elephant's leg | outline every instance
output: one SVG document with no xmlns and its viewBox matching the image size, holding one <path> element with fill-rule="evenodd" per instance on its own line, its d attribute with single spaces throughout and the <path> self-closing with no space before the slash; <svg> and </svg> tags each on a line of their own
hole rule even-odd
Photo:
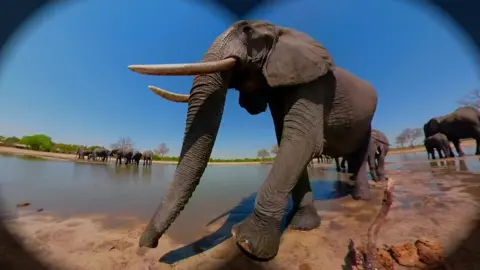
<svg viewBox="0 0 480 270">
<path fill-rule="evenodd" d="M 442 152 L 442 148 L 440 147 L 437 148 L 437 154 L 438 152 L 439 159 L 443 159 L 444 158 Z"/>
<path fill-rule="evenodd" d="M 368 158 L 371 140 L 371 127 L 367 134 L 364 142 L 357 151 L 350 155 L 348 166 L 350 171 L 351 166 L 353 175 L 350 177 L 356 181 L 355 185 L 355 189 L 352 196 L 355 200 L 371 200 L 370 188 L 368 180 L 367 168 Z M 353 164 L 350 163 L 351 160 Z"/>
<path fill-rule="evenodd" d="M 293 216 L 290 222 L 290 228 L 297 230 L 311 230 L 316 228 L 320 226 L 320 218 L 314 205 L 313 195 L 309 179 L 308 171 L 304 169 L 304 171 L 299 178 L 297 183 L 294 187 L 292 191 L 293 207 Z"/>
<path fill-rule="evenodd" d="M 372 147 L 371 146 L 369 152 L 367 156 L 367 160 L 371 176 L 373 181 L 379 181 L 379 178 L 377 172 L 375 159 L 376 155 L 376 149 L 375 149 Z"/>
<path fill-rule="evenodd" d="M 346 163 L 348 158 L 347 157 L 343 157 L 340 165 L 341 169 L 344 170 L 346 169 Z"/>
<path fill-rule="evenodd" d="M 452 141 L 457 152 L 459 157 L 461 157 L 465 156 L 465 154 L 462 149 L 460 145 L 460 140 L 458 139 L 456 139 Z"/>
<path fill-rule="evenodd" d="M 323 153 L 323 112 L 322 97 L 314 94 L 308 87 L 299 91 L 298 95 L 290 95 L 287 99 L 294 98 L 292 106 L 286 106 L 290 108 L 284 118 L 281 141 L 280 150 L 266 179 L 258 191 L 253 212 L 248 218 L 234 226 L 232 232 L 239 247 L 248 254 L 260 260 L 270 260 L 277 255 L 280 243 L 282 221 L 288 201 L 289 196 L 298 184 L 307 186 L 306 178 L 301 177 L 306 168 L 309 161 L 313 158 L 314 154 Z M 278 108 L 286 105 L 284 101 L 276 103 L 280 106 L 270 106 L 272 116 L 281 118 L 284 114 L 280 114 Z M 302 191 L 306 193 L 300 201 L 306 205 L 313 205 L 313 196 L 309 195 L 308 189 Z M 299 215 L 305 215 L 306 211 L 301 211 L 307 206 L 302 206 Z M 297 202 L 300 196 L 300 192 L 295 195 Z M 281 128 L 275 124 L 276 133 Z M 302 97 L 308 95 L 308 99 Z M 298 190 L 303 190 L 299 187 Z"/>
<path fill-rule="evenodd" d="M 385 160 L 387 153 L 388 152 L 384 149 L 383 148 L 378 157 L 378 161 L 377 174 L 380 181 L 384 181 L 387 180 L 386 174 L 385 171 Z"/>
<path fill-rule="evenodd" d="M 339 172 L 341 171 L 340 164 L 338 156 L 337 158 L 334 158 L 336 165 L 336 171 Z"/>
</svg>

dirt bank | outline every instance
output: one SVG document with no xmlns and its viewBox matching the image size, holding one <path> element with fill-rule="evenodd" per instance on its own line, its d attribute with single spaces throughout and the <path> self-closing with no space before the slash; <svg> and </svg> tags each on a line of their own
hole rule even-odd
<svg viewBox="0 0 480 270">
<path fill-rule="evenodd" d="M 8 222 L 8 227 L 17 235 L 21 236 L 22 242 L 40 258 L 60 269 L 153 269 L 167 267 L 158 262 L 159 258 L 166 261 L 183 257 L 191 250 L 198 254 L 215 240 L 208 240 L 192 245 L 190 249 L 176 250 L 186 243 L 176 243 L 166 236 L 161 239 L 159 247 L 155 249 L 138 250 L 137 245 L 139 236 L 146 222 L 125 217 L 116 221 L 116 227 L 107 227 L 104 217 L 96 216 L 84 216 L 64 220 L 60 220 L 46 213 L 28 213 L 28 207 L 18 211 L 19 217 Z M 467 237 L 477 221 L 479 203 L 475 196 L 480 196 L 480 184 L 476 183 L 478 179 L 468 174 L 446 175 L 441 172 L 390 171 L 389 176 L 395 178 L 397 184 L 394 193 L 395 200 L 384 227 L 379 235 L 378 244 L 396 244 L 414 240 L 421 237 L 428 237 L 438 240 L 446 247 L 448 252 L 454 250 L 463 238 Z M 382 189 L 374 188 L 375 199 L 370 202 L 352 201 L 350 197 L 316 202 L 318 211 L 323 219 L 320 228 L 310 232 L 285 231 L 277 258 L 254 269 L 342 269 L 347 251 L 348 241 L 351 236 L 358 244 L 365 240 L 365 234 L 380 205 Z M 217 231 L 226 220 L 223 219 L 207 227 L 200 238 Z M 232 262 L 225 262 L 225 269 L 240 269 L 232 266 Z M 248 267 L 246 260 L 240 259 L 235 264 Z M 467 254 L 472 247 L 467 245 L 463 248 Z M 229 226 L 223 225 L 224 231 L 229 231 Z"/>
</svg>

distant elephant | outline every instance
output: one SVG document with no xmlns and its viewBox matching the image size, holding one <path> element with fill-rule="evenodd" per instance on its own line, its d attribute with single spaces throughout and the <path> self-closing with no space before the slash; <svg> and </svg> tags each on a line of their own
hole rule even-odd
<svg viewBox="0 0 480 270">
<path fill-rule="evenodd" d="M 133 160 L 131 161 L 135 163 L 134 164 L 138 166 L 140 161 L 142 157 L 142 153 L 138 151 L 134 151 L 134 152 L 131 159 Z"/>
<path fill-rule="evenodd" d="M 298 230 L 311 230 L 320 226 L 320 220 L 314 205 L 307 167 L 312 158 L 321 153 L 334 157 L 348 156 L 349 168 L 357 181 L 352 195 L 354 199 L 369 200 L 371 197 L 367 174 L 367 158 L 371 136 L 371 125 L 377 105 L 377 93 L 373 85 L 350 72 L 335 66 L 333 59 L 326 48 L 309 36 L 296 30 L 274 25 L 265 21 L 242 20 L 234 23 L 213 42 L 200 63 L 171 65 L 131 65 L 130 69 L 141 74 L 158 75 L 196 75 L 189 95 L 179 95 L 153 86 L 149 88 L 158 95 L 170 101 L 188 103 L 186 125 L 180 157 L 170 189 L 166 193 L 149 224 L 140 238 L 140 245 L 152 248 L 158 246 L 158 241 L 184 208 L 199 182 L 209 161 L 223 113 L 228 88 L 239 90 L 239 103 L 248 113 L 255 115 L 264 112 L 269 108 L 274 124 L 279 151 L 266 180 L 258 191 L 254 211 L 249 217 L 233 227 L 233 234 L 239 246 L 254 258 L 266 260 L 276 257 L 281 237 L 280 227 L 289 196 L 293 196 L 294 214 L 289 226 Z"/>
<path fill-rule="evenodd" d="M 446 135 L 441 133 L 437 133 L 427 138 L 424 141 L 424 145 L 426 149 L 427 153 L 427 158 L 430 159 L 436 159 L 435 154 L 435 150 L 436 150 L 438 154 L 440 159 L 448 157 L 454 157 L 454 155 L 452 150 L 450 146 L 450 143 Z"/>
<path fill-rule="evenodd" d="M 385 173 L 385 158 L 388 153 L 390 144 L 388 139 L 384 133 L 376 129 L 372 129 L 372 142 L 370 145 L 370 151 L 368 156 L 368 160 L 370 172 L 373 181 L 382 181 L 387 180 Z"/>
<path fill-rule="evenodd" d="M 116 164 L 122 165 L 122 158 L 125 158 L 125 165 L 129 164 L 131 161 L 133 154 L 133 149 L 116 148 L 111 151 L 111 155 L 116 155 Z"/>
<path fill-rule="evenodd" d="M 88 150 L 82 149 L 84 148 L 79 148 L 77 151 L 77 156 L 75 156 L 79 159 L 84 159 L 84 158 L 86 155 L 88 160 L 89 159 L 88 157 L 90 156 L 92 152 Z"/>
<path fill-rule="evenodd" d="M 347 162 L 346 158 L 342 157 L 337 157 L 335 158 L 334 159 L 336 164 L 336 168 L 337 172 L 339 172 L 346 169 L 346 160 Z M 342 158 L 342 160 L 340 163 L 340 158 Z"/>
<path fill-rule="evenodd" d="M 476 148 L 475 155 L 480 155 L 480 112 L 475 108 L 466 106 L 468 107 L 460 107 L 450 114 L 432 118 L 424 125 L 424 136 L 427 138 L 437 133 L 441 133 L 445 134 L 449 141 L 452 141 L 459 156 L 463 156 L 465 155 L 460 145 L 460 139 L 472 138 L 476 140 Z"/>
<path fill-rule="evenodd" d="M 143 160 L 144 158 L 143 166 L 148 165 L 146 166 L 151 165 L 152 165 L 153 153 L 152 151 L 148 150 L 143 153 Z"/>
<path fill-rule="evenodd" d="M 108 162 L 108 157 L 109 157 L 111 152 L 107 149 L 103 148 L 97 148 L 92 151 L 92 159 L 95 161 L 97 161 L 97 158 L 101 158 L 103 162 Z"/>
</svg>

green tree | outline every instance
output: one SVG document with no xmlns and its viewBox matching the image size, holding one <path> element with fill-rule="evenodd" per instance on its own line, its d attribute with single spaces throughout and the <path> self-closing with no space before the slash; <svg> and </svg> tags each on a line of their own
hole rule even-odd
<svg viewBox="0 0 480 270">
<path fill-rule="evenodd" d="M 19 143 L 24 144 L 28 146 L 33 150 L 48 151 L 52 151 L 54 145 L 50 137 L 46 135 L 42 134 L 33 134 L 35 135 L 26 136 L 22 137 L 22 138 L 19 142 Z"/>
</svg>

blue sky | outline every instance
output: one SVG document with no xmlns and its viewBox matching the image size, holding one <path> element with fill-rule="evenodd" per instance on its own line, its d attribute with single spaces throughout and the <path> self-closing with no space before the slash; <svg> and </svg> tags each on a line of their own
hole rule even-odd
<svg viewBox="0 0 480 270">
<path fill-rule="evenodd" d="M 222 10 L 190 0 L 163 1 L 153 0 L 136 1 L 88 0 L 48 7 L 24 25 L 10 41 L 0 64 L 0 133 L 7 136 L 40 133 L 49 134 L 54 140 L 69 143 L 105 145 L 109 146 L 123 136 L 130 136 L 138 149 L 154 148 L 163 141 L 170 147 L 170 155 L 179 155 L 183 135 L 187 105 L 168 102 L 156 96 L 148 90 L 147 85 L 154 85 L 180 93 L 189 93 L 193 77 L 162 77 L 139 75 L 126 68 L 131 64 L 195 62 L 200 59 L 213 40 L 233 22 Z M 275 7 L 264 7 L 251 14 L 248 18 L 266 20 L 306 32 L 327 47 L 338 65 L 353 72 L 374 84 L 379 94 L 379 102 L 373 125 L 386 133 L 391 141 L 405 127 L 421 127 L 430 117 L 447 113 L 457 108 L 457 101 L 470 91 L 479 87 L 473 51 L 464 37 L 459 35 L 451 23 L 422 5 L 411 5 L 404 1 L 370 0 L 339 0 L 333 1 L 298 0 Z M 260 148 L 269 148 L 276 142 L 270 113 L 251 116 L 238 105 L 238 92 L 230 91 L 217 141 L 213 153 L 213 157 L 253 157 Z"/>
</svg>

